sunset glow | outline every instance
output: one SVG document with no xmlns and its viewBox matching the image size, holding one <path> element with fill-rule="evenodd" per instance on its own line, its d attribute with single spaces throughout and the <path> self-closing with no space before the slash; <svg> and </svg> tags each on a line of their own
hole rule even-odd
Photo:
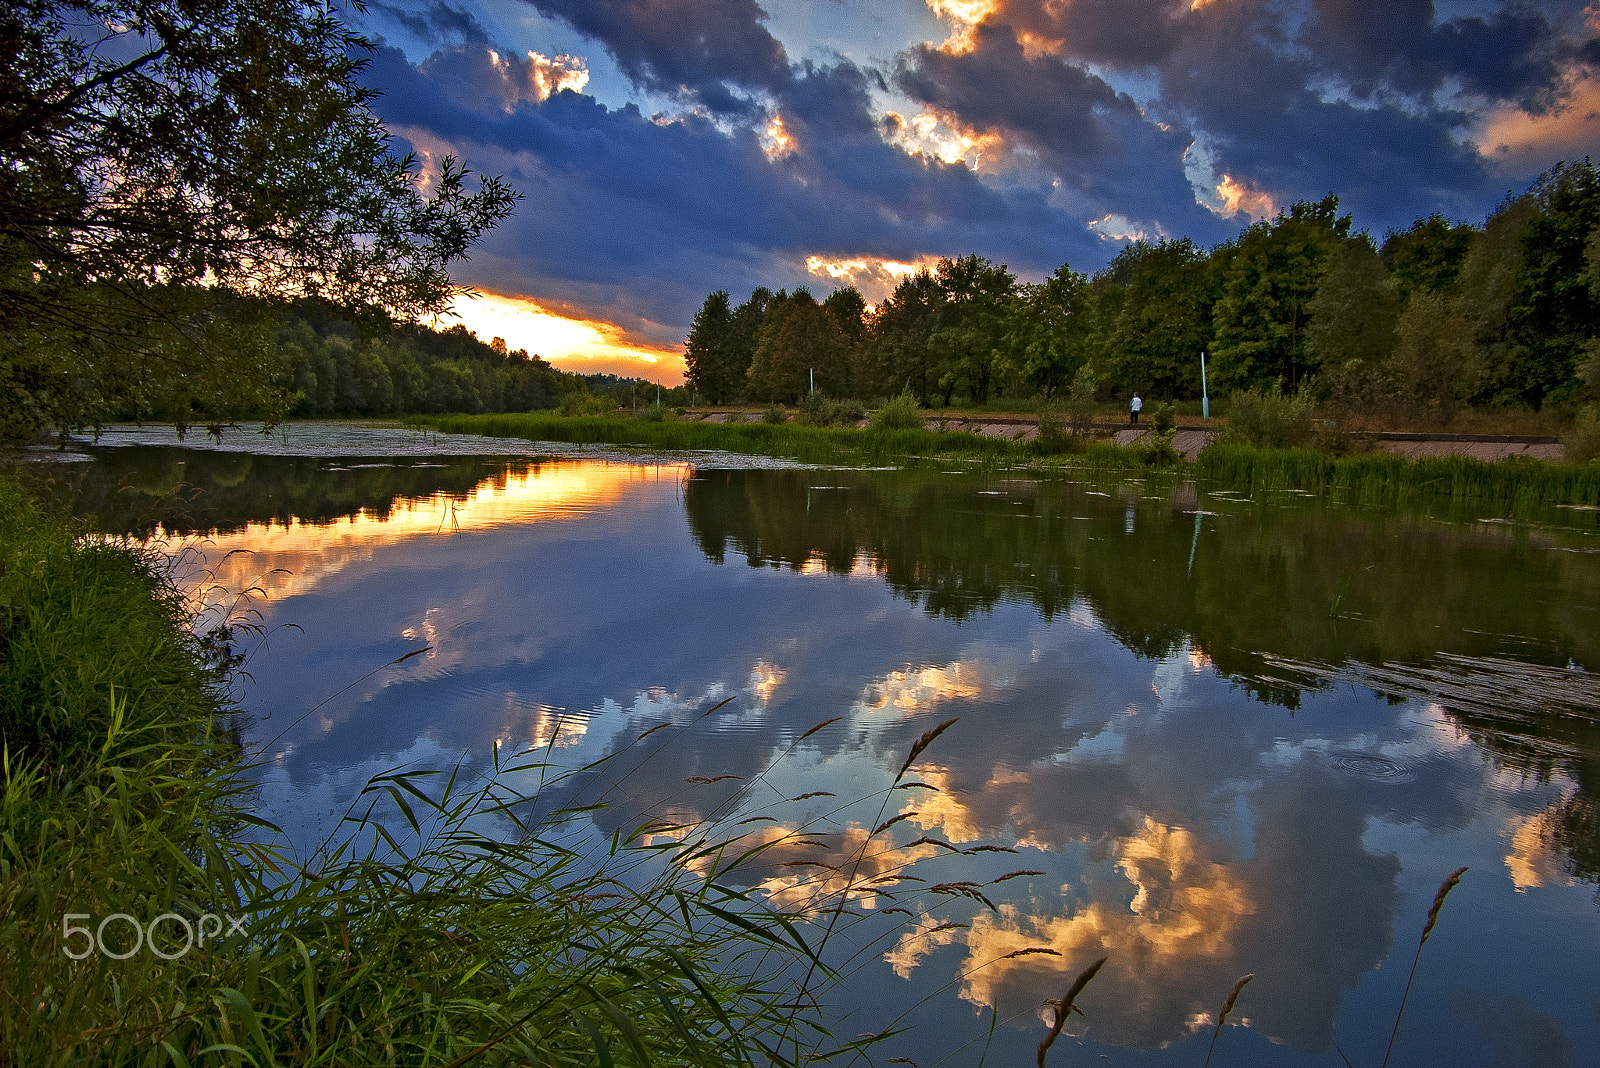
<svg viewBox="0 0 1600 1068">
<path fill-rule="evenodd" d="M 685 372 L 681 350 L 630 343 L 621 327 L 605 321 L 578 319 L 555 314 L 529 298 L 480 290 L 470 297 L 458 296 L 451 305 L 456 319 L 484 341 L 500 336 L 511 350 L 523 349 L 564 370 L 577 373 L 607 373 L 644 378 L 670 386 L 681 384 Z"/>
</svg>

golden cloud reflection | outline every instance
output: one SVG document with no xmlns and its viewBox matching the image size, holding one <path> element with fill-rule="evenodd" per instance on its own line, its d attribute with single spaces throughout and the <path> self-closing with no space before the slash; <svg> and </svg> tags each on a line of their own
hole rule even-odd
<svg viewBox="0 0 1600 1068">
<path fill-rule="evenodd" d="M 994 666 L 975 660 L 962 660 L 943 665 L 928 665 L 892 671 L 865 686 L 857 700 L 856 711 L 875 712 L 891 709 L 908 716 L 927 711 L 946 700 L 978 698 L 997 684 Z"/>
<path fill-rule="evenodd" d="M 1116 988 L 1124 1011 L 1137 1017 L 1139 1004 L 1171 997 L 1162 977 L 1197 962 L 1226 961 L 1245 918 L 1257 911 L 1243 882 L 1229 866 L 1209 860 L 1202 839 L 1182 827 L 1166 825 L 1146 815 L 1140 830 L 1114 842 L 1114 865 L 1134 887 L 1133 897 L 1125 906 L 1116 900 L 1094 900 L 1060 915 L 1027 913 L 1014 904 L 1002 904 L 998 913 L 978 913 L 965 937 L 969 955 L 961 967 L 960 997 L 978 1006 L 1036 1003 L 1045 996 L 1058 996 L 1062 972 L 1104 954 L 1111 958 L 1096 985 Z M 1052 950 L 1053 954 L 1010 955 L 1029 948 Z M 910 948 L 896 947 L 903 961 L 910 958 Z"/>
<path fill-rule="evenodd" d="M 759 851 L 718 876 L 763 891 L 770 905 L 789 914 L 802 915 L 839 902 L 841 898 L 866 910 L 876 909 L 880 894 L 901 882 L 900 875 L 913 864 L 940 852 L 929 843 L 900 848 L 871 836 L 866 828 L 854 824 L 839 832 L 813 833 L 799 826 L 773 823 L 739 837 L 726 853 Z M 700 875 L 708 875 L 717 858 L 705 856 L 692 860 L 687 866 Z"/>
<path fill-rule="evenodd" d="M 1504 832 L 1511 840 L 1511 849 L 1504 861 L 1515 889 L 1519 892 L 1546 886 L 1573 886 L 1575 880 L 1565 867 L 1565 851 L 1556 844 L 1556 812 L 1558 803 L 1550 808 L 1529 816 L 1513 817 L 1507 820 Z"/>
<path fill-rule="evenodd" d="M 378 549 L 416 538 L 441 537 L 503 525 L 578 518 L 619 502 L 633 489 L 667 478 L 675 481 L 687 477 L 687 464 L 642 465 L 587 463 L 543 463 L 486 479 L 463 497 L 442 493 L 419 499 L 396 499 L 386 516 L 363 511 L 331 522 L 252 523 L 235 532 L 217 534 L 194 546 L 177 576 L 199 610 L 226 608 L 244 591 L 254 589 L 272 601 L 311 591 L 324 579 L 354 564 L 370 560 Z M 151 541 L 177 541 L 158 528 Z"/>
<path fill-rule="evenodd" d="M 788 157 L 797 150 L 795 140 L 785 127 L 781 114 L 774 113 L 768 123 L 760 140 L 763 151 L 769 159 L 775 162 Z"/>
</svg>

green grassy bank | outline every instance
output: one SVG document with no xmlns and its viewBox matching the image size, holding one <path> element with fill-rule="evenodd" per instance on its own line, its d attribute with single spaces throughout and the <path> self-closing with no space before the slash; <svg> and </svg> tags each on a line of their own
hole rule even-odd
<svg viewBox="0 0 1600 1068">
<path fill-rule="evenodd" d="M 887 430 L 805 426 L 794 423 L 758 423 L 714 424 L 687 420 L 653 421 L 623 417 L 563 416 L 546 413 L 406 417 L 406 425 L 432 428 L 443 432 L 583 444 L 611 444 L 673 450 L 717 449 L 736 453 L 782 457 L 817 464 L 869 464 L 948 459 L 1013 464 L 1070 462 L 1077 466 L 1111 470 L 1137 470 L 1147 465 L 1144 450 L 1097 443 L 1078 453 L 1062 453 L 1036 442 L 1019 442 L 967 432 L 940 432 L 924 429 Z"/>
<path fill-rule="evenodd" d="M 619 417 L 572 417 L 533 413 L 522 414 L 409 417 L 406 425 L 456 433 L 588 444 L 601 443 L 675 450 L 714 449 L 827 464 L 871 464 L 951 460 L 974 461 L 1001 466 L 1075 470 L 1091 474 L 1133 474 L 1164 466 L 1225 487 L 1252 490 L 1294 489 L 1365 505 L 1398 505 L 1411 501 L 1444 499 L 1523 509 L 1545 506 L 1600 504 L 1600 463 L 1559 464 L 1533 460 L 1486 462 L 1464 457 L 1409 460 L 1379 452 L 1340 456 L 1308 448 L 1273 448 L 1217 443 L 1189 463 L 1147 447 L 1095 443 L 1080 451 L 1062 451 L 1037 442 L 1017 442 L 965 432 L 824 428 L 785 423 L 714 424 L 689 421 L 650 421 Z"/>
<path fill-rule="evenodd" d="M 535 751 L 495 770 L 486 787 L 461 787 L 453 775 L 391 774 L 373 779 L 346 819 L 344 843 L 297 860 L 252 816 L 241 751 L 226 728 L 230 716 L 216 649 L 188 633 L 182 599 L 141 551 L 85 537 L 41 513 L 13 484 L 0 478 L 0 725 L 4 740 L 0 811 L 0 1065 L 545 1065 L 748 1064 L 787 1044 L 789 1055 L 827 1044 L 819 1033 L 797 1042 L 797 1017 L 754 964 L 799 955 L 792 929 L 717 883 L 620 839 L 583 851 L 554 815 L 529 824 L 538 783 L 555 774 Z M 703 830 L 689 827 L 665 857 L 674 861 L 707 842 Z"/>
</svg>

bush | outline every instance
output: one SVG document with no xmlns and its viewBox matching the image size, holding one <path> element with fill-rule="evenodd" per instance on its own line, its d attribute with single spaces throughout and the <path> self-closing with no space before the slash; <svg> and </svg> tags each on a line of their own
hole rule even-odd
<svg viewBox="0 0 1600 1068">
<path fill-rule="evenodd" d="M 1286 396 L 1270 388 L 1262 392 L 1238 391 L 1229 396 L 1226 424 L 1221 437 L 1224 442 L 1271 448 L 1294 448 L 1310 444 L 1316 435 L 1310 399 L 1302 395 Z"/>
<path fill-rule="evenodd" d="M 1078 369 L 1072 382 L 1067 406 L 1073 431 L 1079 435 L 1088 435 L 1092 428 L 1097 407 L 1096 394 L 1098 387 L 1098 380 L 1092 368 L 1086 363 Z"/>
<path fill-rule="evenodd" d="M 784 424 L 788 418 L 785 409 L 780 405 L 775 403 L 768 406 L 762 413 L 762 422 L 768 424 Z"/>
<path fill-rule="evenodd" d="M 1600 459 L 1600 407 L 1589 405 L 1580 410 L 1570 431 L 1562 437 L 1566 452 L 1566 460 L 1571 463 L 1588 463 Z"/>
<path fill-rule="evenodd" d="M 1169 402 L 1162 402 L 1156 401 L 1147 406 L 1145 410 L 1148 415 L 1149 424 L 1154 435 L 1160 437 L 1169 435 L 1176 429 L 1176 412 L 1173 404 Z"/>
<path fill-rule="evenodd" d="M 589 393 L 586 389 L 577 389 L 569 392 L 563 396 L 559 409 L 560 413 L 565 416 L 595 416 L 612 414 L 615 406 L 610 398 Z"/>
<path fill-rule="evenodd" d="M 923 429 L 923 417 L 917 398 L 908 390 L 888 400 L 870 416 L 869 426 L 872 430 L 896 430 Z"/>
<path fill-rule="evenodd" d="M 645 422 L 664 422 L 673 417 L 666 408 L 656 405 L 649 405 L 636 410 L 633 418 Z"/>
<path fill-rule="evenodd" d="M 802 400 L 795 420 L 802 425 L 821 427 L 853 427 L 866 415 L 865 410 L 859 401 L 848 399 L 834 399 L 812 394 Z"/>
</svg>

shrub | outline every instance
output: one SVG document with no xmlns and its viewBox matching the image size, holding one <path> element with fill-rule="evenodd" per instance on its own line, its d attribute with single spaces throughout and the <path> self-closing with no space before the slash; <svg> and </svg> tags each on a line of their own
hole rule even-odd
<svg viewBox="0 0 1600 1068">
<path fill-rule="evenodd" d="M 891 430 L 923 429 L 923 418 L 919 404 L 915 396 L 909 390 L 887 400 L 871 415 L 869 425 L 871 429 Z"/>
<path fill-rule="evenodd" d="M 670 418 L 668 410 L 657 405 L 648 405 L 637 410 L 634 415 L 635 419 L 645 422 L 665 422 Z"/>
<path fill-rule="evenodd" d="M 615 408 L 610 398 L 589 393 L 586 389 L 578 389 L 569 392 L 563 396 L 559 409 L 563 416 L 593 416 L 610 414 Z"/>
<path fill-rule="evenodd" d="M 1314 439 L 1314 424 L 1310 400 L 1302 395 L 1286 396 L 1270 388 L 1261 392 L 1239 391 L 1232 394 L 1228 402 L 1226 425 L 1221 436 L 1225 442 L 1273 448 L 1293 448 L 1309 444 Z"/>
<path fill-rule="evenodd" d="M 1146 407 L 1150 427 L 1155 437 L 1168 436 L 1176 429 L 1176 412 L 1173 404 L 1169 402 L 1157 402 L 1152 403 Z"/>
<path fill-rule="evenodd" d="M 1567 461 L 1571 463 L 1587 463 L 1600 459 L 1600 408 L 1590 404 L 1579 411 L 1571 429 L 1563 438 Z"/>
<path fill-rule="evenodd" d="M 1098 380 L 1092 369 L 1086 362 L 1076 373 L 1072 382 L 1067 406 L 1073 431 L 1079 435 L 1088 435 L 1092 429 L 1096 408 L 1096 394 L 1098 387 Z"/>
<path fill-rule="evenodd" d="M 822 427 L 852 427 L 865 416 L 865 410 L 859 401 L 848 399 L 834 399 L 814 394 L 802 399 L 795 421 L 803 425 Z"/>
<path fill-rule="evenodd" d="M 775 403 L 768 406 L 762 413 L 762 422 L 769 424 L 781 424 L 787 421 L 787 413 L 781 405 Z"/>
</svg>

